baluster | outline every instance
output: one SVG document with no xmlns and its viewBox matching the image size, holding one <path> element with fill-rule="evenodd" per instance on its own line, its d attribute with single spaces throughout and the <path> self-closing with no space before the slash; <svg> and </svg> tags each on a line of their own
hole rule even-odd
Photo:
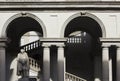
<svg viewBox="0 0 120 81">
<path fill-rule="evenodd" d="M 30 45 L 29 43 L 30 47 L 30 51 L 32 48 L 31 43 Z"/>
<path fill-rule="evenodd" d="M 71 38 L 69 38 L 69 43 L 71 43 Z"/>
<path fill-rule="evenodd" d="M 32 42 L 31 46 L 32 44 L 32 49 L 34 49 L 34 46 Z"/>
<path fill-rule="evenodd" d="M 73 81 L 76 81 L 76 77 L 73 77 Z"/>
<path fill-rule="evenodd" d="M 76 81 L 79 81 L 78 77 L 77 79 L 76 77 Z"/>
<path fill-rule="evenodd" d="M 79 41 L 80 37 L 78 37 L 78 43 L 80 43 L 80 39 Z"/>
<path fill-rule="evenodd" d="M 32 42 L 32 49 L 34 49 L 34 44 Z"/>
<path fill-rule="evenodd" d="M 79 41 L 79 36 L 77 39 L 77 43 L 81 43 Z"/>
<path fill-rule="evenodd" d="M 34 43 L 34 49 L 35 47 L 35 41 Z"/>
<path fill-rule="evenodd" d="M 72 75 L 72 81 L 74 81 L 74 77 Z"/>
<path fill-rule="evenodd" d="M 74 37 L 74 40 L 76 44 L 76 37 Z"/>
<path fill-rule="evenodd" d="M 25 46 L 26 48 L 26 52 L 27 50 L 27 46 Z"/>
<path fill-rule="evenodd" d="M 80 39 L 79 37 L 79 42 L 82 43 L 81 37 Z"/>
<path fill-rule="evenodd" d="M 38 40 L 36 43 L 36 47 L 38 47 Z"/>
<path fill-rule="evenodd" d="M 37 46 L 35 41 L 35 43 L 35 49 Z"/>
<path fill-rule="evenodd" d="M 70 43 L 72 43 L 72 39 L 70 37 L 69 41 L 70 39 Z"/>
<path fill-rule="evenodd" d="M 75 37 L 73 37 L 73 43 L 75 43 Z"/>
<path fill-rule="evenodd" d="M 69 44 L 71 42 L 70 38 L 68 38 L 69 40 Z"/>
<path fill-rule="evenodd" d="M 76 38 L 76 43 L 78 43 L 77 39 L 79 38 L 77 36 Z"/>
<path fill-rule="evenodd" d="M 76 38 L 74 36 L 74 43 L 76 43 Z"/>
<path fill-rule="evenodd" d="M 66 39 L 68 40 L 67 43 L 70 43 L 70 38 Z"/>
<path fill-rule="evenodd" d="M 75 78 L 75 81 L 77 81 L 77 78 Z"/>
<path fill-rule="evenodd" d="M 28 44 L 29 48 L 30 51 L 31 48 L 31 44 Z"/>
<path fill-rule="evenodd" d="M 35 49 L 37 46 L 36 41 L 35 43 Z"/>
<path fill-rule="evenodd" d="M 33 43 L 31 43 L 31 49 L 33 49 Z"/>
<path fill-rule="evenodd" d="M 25 46 L 26 50 L 24 51 L 27 51 L 27 46 Z"/>
<path fill-rule="evenodd" d="M 72 42 L 70 43 L 74 43 L 74 38 L 73 37 L 71 38 Z"/>
</svg>

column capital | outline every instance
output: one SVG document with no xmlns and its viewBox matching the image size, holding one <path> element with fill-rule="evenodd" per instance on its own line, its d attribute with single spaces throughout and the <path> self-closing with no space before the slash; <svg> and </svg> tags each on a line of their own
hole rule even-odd
<svg viewBox="0 0 120 81">
<path fill-rule="evenodd" d="M 43 43 L 42 46 L 43 47 L 49 48 L 51 45 L 48 43 Z"/>
<path fill-rule="evenodd" d="M 109 48 L 111 45 L 108 43 L 102 43 L 102 47 L 105 48 Z"/>
<path fill-rule="evenodd" d="M 65 47 L 65 44 L 63 43 L 55 45 L 59 48 L 61 48 Z"/>
<path fill-rule="evenodd" d="M 117 44 L 116 47 L 119 48 L 120 48 L 120 44 Z"/>
</svg>

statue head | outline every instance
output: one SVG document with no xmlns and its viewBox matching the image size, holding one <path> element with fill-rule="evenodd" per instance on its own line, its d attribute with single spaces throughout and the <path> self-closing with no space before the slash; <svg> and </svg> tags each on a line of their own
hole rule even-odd
<svg viewBox="0 0 120 81">
<path fill-rule="evenodd" d="M 23 49 L 21 49 L 20 52 L 23 53 L 26 51 Z"/>
</svg>

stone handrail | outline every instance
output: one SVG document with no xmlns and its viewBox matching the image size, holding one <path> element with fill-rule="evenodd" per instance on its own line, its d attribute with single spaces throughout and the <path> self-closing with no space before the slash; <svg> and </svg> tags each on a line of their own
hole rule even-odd
<svg viewBox="0 0 120 81">
<path fill-rule="evenodd" d="M 39 40 L 32 42 L 28 44 L 21 46 L 20 49 L 23 49 L 27 52 L 37 48 L 41 46 L 39 45 L 41 45 Z M 39 62 L 34 59 L 30 57 L 29 58 L 30 69 L 38 72 L 39 70 L 40 72 L 40 64 L 37 63 Z"/>
<path fill-rule="evenodd" d="M 76 36 L 74 37 L 70 37 L 67 39 L 67 43 L 81 43 L 81 41 L 82 41 L 80 36 Z"/>
<path fill-rule="evenodd" d="M 30 69 L 37 72 L 41 70 L 40 67 L 40 66 L 36 60 L 30 57 L 29 58 Z"/>
<path fill-rule="evenodd" d="M 84 79 L 70 73 L 66 72 L 65 73 L 65 80 L 68 81 L 88 81 Z M 40 71 L 41 70 L 39 65 L 36 60 L 30 57 L 29 56 L 30 69 L 36 72 Z"/>
<path fill-rule="evenodd" d="M 24 51 L 29 51 L 34 49 L 40 47 L 40 45 L 41 45 L 39 40 L 38 40 L 36 41 L 35 41 L 25 45 L 20 47 L 20 48 L 26 50 Z"/>
<path fill-rule="evenodd" d="M 84 79 L 77 76 L 67 72 L 65 74 L 65 80 L 68 81 L 88 81 Z"/>
</svg>

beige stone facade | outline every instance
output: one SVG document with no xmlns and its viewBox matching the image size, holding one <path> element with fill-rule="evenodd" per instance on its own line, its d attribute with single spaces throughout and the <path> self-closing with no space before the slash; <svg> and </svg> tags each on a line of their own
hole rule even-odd
<svg viewBox="0 0 120 81">
<path fill-rule="evenodd" d="M 120 51 L 120 0 L 1 0 L 0 3 L 0 81 L 18 81 L 21 77 L 16 74 L 17 69 L 16 66 L 17 66 L 16 57 L 20 49 L 24 48 L 30 58 L 30 81 L 120 81 Z M 35 33 L 29 33 L 33 31 Z"/>
</svg>

